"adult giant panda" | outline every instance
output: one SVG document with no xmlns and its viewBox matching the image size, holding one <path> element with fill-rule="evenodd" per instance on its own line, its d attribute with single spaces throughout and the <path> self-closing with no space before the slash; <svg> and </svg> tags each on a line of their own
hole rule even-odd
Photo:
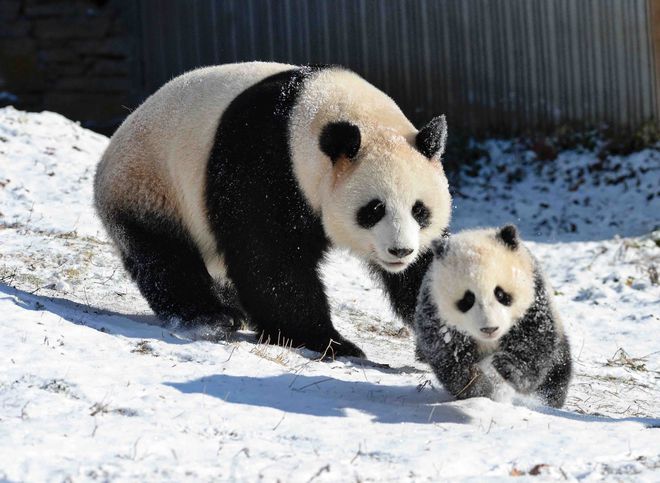
<svg viewBox="0 0 660 483">
<path fill-rule="evenodd" d="M 120 251 L 124 265 L 157 316 L 188 328 L 215 326 L 227 332 L 246 320 L 273 341 L 282 340 L 323 352 L 333 340 L 334 355 L 364 356 L 361 350 L 333 329 L 325 289 L 318 272 L 319 263 L 330 246 L 345 247 L 365 260 L 383 281 L 396 311 L 410 324 L 421 279 L 432 257 L 428 246 L 448 225 L 451 210 L 448 186 L 440 161 L 446 138 L 446 123 L 441 115 L 418 132 L 389 97 L 351 71 L 335 66 L 303 66 L 255 62 L 202 68 L 183 75 L 167 83 L 132 113 L 115 133 L 99 165 L 95 180 L 95 204 L 103 223 Z"/>
</svg>

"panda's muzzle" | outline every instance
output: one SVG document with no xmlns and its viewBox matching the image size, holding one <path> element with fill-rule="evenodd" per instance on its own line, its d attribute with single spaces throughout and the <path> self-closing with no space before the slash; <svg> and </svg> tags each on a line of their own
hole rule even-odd
<svg viewBox="0 0 660 483">
<path fill-rule="evenodd" d="M 388 252 L 389 253 L 397 258 L 401 259 L 406 257 L 413 253 L 414 249 L 410 248 L 390 248 L 389 247 Z"/>
</svg>

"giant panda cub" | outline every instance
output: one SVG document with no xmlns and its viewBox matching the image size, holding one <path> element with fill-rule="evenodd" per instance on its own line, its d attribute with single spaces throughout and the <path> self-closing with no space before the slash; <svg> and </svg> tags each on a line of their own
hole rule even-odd
<svg viewBox="0 0 660 483">
<path fill-rule="evenodd" d="M 167 83 L 133 112 L 114 134 L 99 164 L 95 180 L 95 205 L 131 276 L 157 316 L 203 337 L 220 338 L 246 321 L 269 339 L 336 355 L 363 356 L 362 351 L 335 331 L 318 265 L 331 247 L 346 248 L 367 262 L 384 285 L 396 312 L 412 325 L 418 289 L 431 257 L 430 243 L 447 227 L 451 211 L 448 184 L 440 161 L 447 133 L 444 116 L 437 117 L 418 131 L 389 97 L 351 71 L 335 66 L 304 67 L 272 63 L 255 62 L 209 67 L 189 72 Z"/>
<path fill-rule="evenodd" d="M 551 294 L 538 263 L 521 241 L 515 226 L 509 225 L 499 229 L 468 230 L 449 237 L 443 237 L 434 242 L 435 258 L 424 279 L 420 291 L 415 320 L 417 348 L 423 359 L 430 364 L 435 374 L 444 387 L 457 398 L 494 397 L 507 393 L 506 388 L 512 388 L 519 393 L 536 395 L 549 406 L 562 407 L 566 397 L 572 366 L 568 340 L 559 317 L 553 306 Z"/>
</svg>

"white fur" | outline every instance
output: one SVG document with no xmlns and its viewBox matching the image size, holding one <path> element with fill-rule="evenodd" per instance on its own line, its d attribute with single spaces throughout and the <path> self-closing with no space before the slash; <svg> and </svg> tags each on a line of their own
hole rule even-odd
<svg viewBox="0 0 660 483">
<path fill-rule="evenodd" d="M 210 274 L 217 279 L 226 275 L 223 258 L 217 254 L 216 244 L 205 215 L 204 192 L 207 162 L 219 121 L 228 104 L 245 89 L 269 76 L 294 67 L 286 64 L 251 62 L 203 68 L 183 74 L 164 85 L 127 118 L 114 135 L 99 165 L 96 183 L 97 203 L 102 206 L 139 209 L 145 212 L 163 213 L 180 221 L 187 227 L 200 250 Z"/>
<path fill-rule="evenodd" d="M 489 353 L 497 348 L 497 342 L 525 313 L 534 301 L 535 294 L 534 281 L 534 264 L 532 256 L 522 244 L 515 252 L 496 239 L 497 230 L 493 229 L 463 231 L 451 237 L 446 254 L 440 259 L 436 259 L 431 267 L 432 279 L 431 294 L 444 320 L 475 339 L 483 352 Z M 455 305 L 463 296 L 467 289 L 475 294 L 475 305 L 466 313 L 461 312 Z M 493 291 L 498 286 L 513 296 L 513 303 L 507 307 L 498 302 Z M 479 330 L 487 327 L 499 327 L 491 338 Z"/>
</svg>

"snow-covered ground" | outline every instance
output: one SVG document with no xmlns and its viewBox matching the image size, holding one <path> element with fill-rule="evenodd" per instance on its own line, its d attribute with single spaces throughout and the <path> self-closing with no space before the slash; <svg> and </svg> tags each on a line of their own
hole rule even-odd
<svg viewBox="0 0 660 483">
<path fill-rule="evenodd" d="M 259 344 L 252 333 L 243 333 L 232 343 L 188 342 L 161 328 L 123 271 L 91 207 L 93 172 L 107 140 L 53 113 L 28 114 L 7 108 L 0 110 L 0 481 L 173 480 L 359 481 L 533 478 L 537 475 L 550 479 L 660 481 L 660 197 L 660 151 L 651 150 L 600 162 L 592 153 L 564 152 L 553 162 L 539 163 L 515 143 L 494 141 L 483 144 L 492 160 L 477 176 L 462 175 L 456 190 L 453 229 L 515 221 L 546 268 L 572 342 L 576 373 L 564 410 L 546 409 L 527 401 L 495 402 L 481 398 L 456 402 L 441 388 L 424 365 L 414 360 L 412 339 L 385 305 L 381 292 L 370 282 L 359 263 L 344 253 L 336 253 L 324 269 L 337 327 L 365 350 L 370 360 L 317 361 L 318 354 Z"/>
</svg>

